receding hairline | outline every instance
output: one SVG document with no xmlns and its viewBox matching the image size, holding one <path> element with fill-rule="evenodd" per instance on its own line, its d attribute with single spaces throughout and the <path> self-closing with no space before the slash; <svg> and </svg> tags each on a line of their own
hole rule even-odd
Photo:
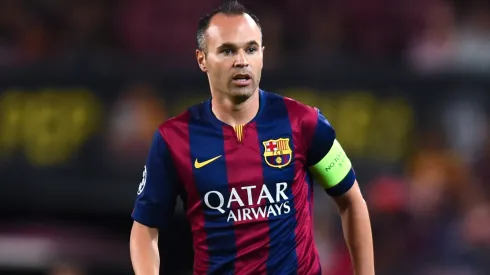
<svg viewBox="0 0 490 275">
<path fill-rule="evenodd" d="M 259 24 L 256 22 L 252 15 L 246 12 L 245 12 L 238 14 L 233 14 L 222 12 L 218 12 L 211 17 L 209 21 L 209 25 L 211 25 L 214 20 L 215 22 L 216 18 L 223 17 L 228 18 L 239 17 L 243 17 L 247 18 L 247 21 L 252 22 L 258 27 L 260 28 Z"/>
<path fill-rule="evenodd" d="M 216 13 L 211 19 L 208 26 L 204 32 L 204 39 L 208 39 L 209 34 L 210 30 L 215 31 L 212 29 L 216 29 L 216 33 L 220 27 L 217 23 L 216 25 L 216 19 L 214 18 L 221 16 L 226 18 L 239 17 L 244 17 L 247 19 L 247 23 L 253 28 L 257 28 L 259 30 L 260 34 L 260 41 L 256 41 L 261 43 L 262 37 L 262 30 L 259 24 L 254 20 L 252 16 L 247 13 L 240 14 L 236 14 Z M 248 40 L 247 43 L 249 42 Z"/>
<path fill-rule="evenodd" d="M 199 21 L 197 34 L 196 39 L 197 50 L 201 50 L 206 51 L 206 43 L 205 41 L 208 29 L 209 29 L 211 21 L 213 21 L 213 25 L 216 21 L 216 17 L 233 17 L 244 16 L 248 18 L 249 21 L 251 18 L 259 29 L 262 36 L 262 29 L 257 16 L 252 13 L 236 0 L 231 0 L 224 3 L 216 9 L 202 17 Z"/>
<path fill-rule="evenodd" d="M 246 18 L 247 23 L 254 28 L 259 28 L 257 29 L 261 31 L 261 29 L 260 25 L 255 22 L 255 21 L 252 16 L 251 17 L 248 13 L 238 14 L 231 14 L 219 13 L 215 15 L 214 15 L 209 22 L 209 24 L 204 33 L 205 35 L 208 31 L 208 30 L 214 27 L 216 28 L 221 27 L 215 22 L 221 18 L 219 17 L 228 18 L 235 18 L 242 17 Z"/>
</svg>

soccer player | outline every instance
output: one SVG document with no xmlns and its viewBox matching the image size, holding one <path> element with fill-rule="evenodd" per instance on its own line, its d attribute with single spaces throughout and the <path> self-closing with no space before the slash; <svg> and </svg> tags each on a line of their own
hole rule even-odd
<svg viewBox="0 0 490 275">
<path fill-rule="evenodd" d="M 192 107 L 182 114 L 161 124 L 155 133 L 138 192 L 132 216 L 134 220 L 130 240 L 131 259 L 136 275 L 151 275 L 159 273 L 158 229 L 168 226 L 178 195 L 182 198 L 193 235 L 194 256 L 194 274 L 235 274 L 312 275 L 321 274 L 320 262 L 313 238 L 313 179 L 321 184 L 339 207 L 345 239 L 350 252 L 356 275 L 374 275 L 373 248 L 368 210 L 357 183 L 351 163 L 336 138 L 334 130 L 319 110 L 290 99 L 259 89 L 263 60 L 262 34 L 258 19 L 237 2 L 228 2 L 199 21 L 196 56 L 200 69 L 207 74 L 212 98 Z"/>
</svg>

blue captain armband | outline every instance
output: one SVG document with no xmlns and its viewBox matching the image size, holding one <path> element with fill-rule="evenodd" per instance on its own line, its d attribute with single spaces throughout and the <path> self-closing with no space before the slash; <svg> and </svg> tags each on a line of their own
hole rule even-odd
<svg viewBox="0 0 490 275">
<path fill-rule="evenodd" d="M 355 174 L 352 168 L 351 162 L 337 140 L 335 139 L 329 152 L 317 163 L 309 168 L 310 171 L 313 175 L 314 179 L 318 182 L 325 188 L 327 193 L 332 196 L 337 196 L 346 192 L 351 188 L 355 181 Z"/>
</svg>

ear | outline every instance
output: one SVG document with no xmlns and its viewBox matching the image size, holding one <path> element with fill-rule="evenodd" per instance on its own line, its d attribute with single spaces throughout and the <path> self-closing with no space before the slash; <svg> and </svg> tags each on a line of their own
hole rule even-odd
<svg viewBox="0 0 490 275">
<path fill-rule="evenodd" d="M 197 49 L 196 52 L 196 58 L 199 66 L 202 72 L 207 72 L 206 62 L 205 53 L 202 51 Z"/>
</svg>

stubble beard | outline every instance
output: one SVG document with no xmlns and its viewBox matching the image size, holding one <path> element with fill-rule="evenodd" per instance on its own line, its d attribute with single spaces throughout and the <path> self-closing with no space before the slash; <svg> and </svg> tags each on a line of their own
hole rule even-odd
<svg viewBox="0 0 490 275">
<path fill-rule="evenodd" d="M 253 79 L 253 81 L 251 85 L 244 87 L 238 87 L 231 83 L 228 89 L 227 93 L 231 100 L 234 104 L 239 104 L 244 102 L 248 100 L 254 93 L 258 91 L 259 84 L 260 80 L 260 76 L 258 76 L 258 79 Z"/>
</svg>

